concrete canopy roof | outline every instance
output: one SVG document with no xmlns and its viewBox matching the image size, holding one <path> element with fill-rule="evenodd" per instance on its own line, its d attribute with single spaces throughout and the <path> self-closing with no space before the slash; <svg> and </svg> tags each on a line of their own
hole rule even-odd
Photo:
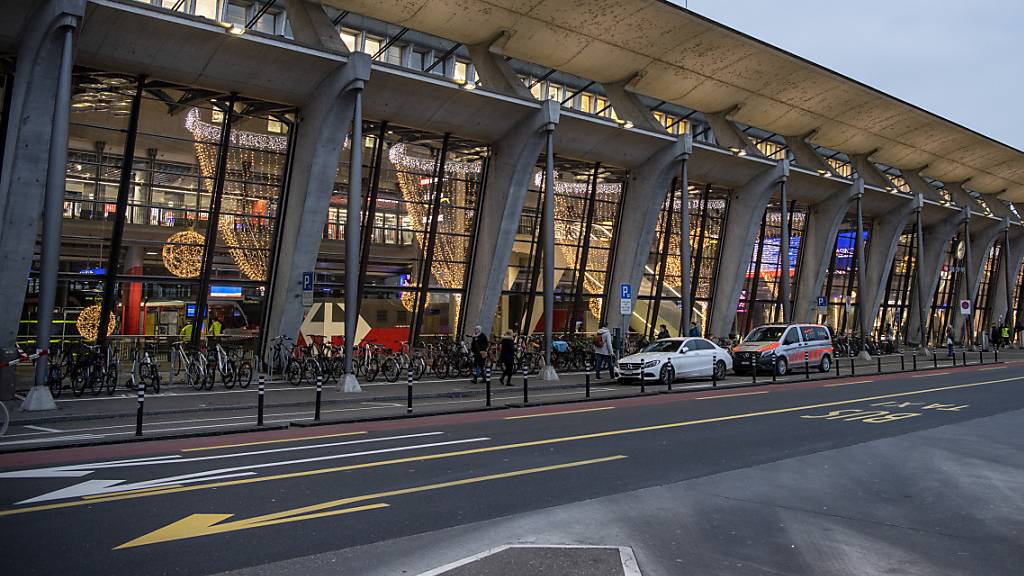
<svg viewBox="0 0 1024 576">
<path fill-rule="evenodd" d="M 662 0 L 351 0 L 322 0 L 326 4 L 466 44 L 487 41 L 506 29 L 512 35 L 502 51 L 507 55 L 600 82 L 617 82 L 640 74 L 633 86 L 635 92 L 707 113 L 739 108 L 732 116 L 735 121 L 780 134 L 794 136 L 815 131 L 812 142 L 850 154 L 870 153 L 873 160 L 903 169 L 922 168 L 924 175 L 946 182 L 967 182 L 971 189 L 1013 201 L 1024 201 L 1024 153 L 893 97 Z"/>
</svg>

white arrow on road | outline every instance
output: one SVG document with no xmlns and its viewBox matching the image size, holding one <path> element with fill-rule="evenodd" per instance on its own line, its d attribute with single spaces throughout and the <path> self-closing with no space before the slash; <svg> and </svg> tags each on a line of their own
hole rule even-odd
<svg viewBox="0 0 1024 576">
<path fill-rule="evenodd" d="M 135 490 L 161 488 L 209 480 L 252 475 L 256 474 L 253 470 L 370 455 L 486 441 L 491 439 L 487 437 L 473 438 L 397 447 L 292 460 L 262 463 L 232 467 L 129 483 L 124 480 L 94 479 L 18 502 L 19 505 L 48 501 Z M 191 462 L 216 458 L 216 456 L 155 462 L 119 462 L 119 466 L 134 464 Z M 53 469 L 51 477 L 59 472 L 76 472 L 72 470 L 61 470 Z M 84 470 L 79 476 L 91 473 L 94 470 Z M 104 468 L 104 466 L 94 466 L 94 468 Z M 74 474 L 62 474 L 69 477 Z"/>
</svg>

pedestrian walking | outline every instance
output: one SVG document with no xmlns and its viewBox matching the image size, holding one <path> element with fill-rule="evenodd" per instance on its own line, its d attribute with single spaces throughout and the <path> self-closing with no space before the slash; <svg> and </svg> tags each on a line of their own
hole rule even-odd
<svg viewBox="0 0 1024 576">
<path fill-rule="evenodd" d="M 482 331 L 481 326 L 475 326 L 473 330 L 471 345 L 471 351 L 473 363 L 473 376 L 472 383 L 476 384 L 479 378 L 483 378 L 486 362 L 486 357 L 489 346 L 489 341 L 486 335 Z"/>
<path fill-rule="evenodd" d="M 688 334 L 691 337 L 701 337 L 701 332 L 696 322 L 691 322 Z"/>
<path fill-rule="evenodd" d="M 1000 343 L 1002 347 L 1007 348 L 1010 342 L 1010 330 L 1005 321 L 1001 323 L 1000 330 Z"/>
<path fill-rule="evenodd" d="M 658 332 L 656 337 L 658 340 L 670 338 L 670 335 L 665 324 L 661 324 Z"/>
<path fill-rule="evenodd" d="M 1000 346 L 1000 333 L 997 327 L 996 323 L 992 322 L 989 332 L 989 340 L 993 349 L 997 351 Z"/>
<path fill-rule="evenodd" d="M 947 327 L 946 332 L 947 356 L 951 358 L 954 357 L 954 346 L 953 331 L 951 327 Z"/>
<path fill-rule="evenodd" d="M 512 386 L 512 377 L 514 373 L 515 365 L 515 355 L 516 349 L 514 332 L 510 329 L 505 332 L 500 341 L 499 359 L 503 369 L 502 375 L 500 380 L 503 385 L 508 386 Z"/>
<path fill-rule="evenodd" d="M 615 372 L 612 363 L 613 347 L 610 332 L 607 327 L 606 323 L 601 323 L 600 327 L 593 337 L 592 343 L 596 360 L 595 365 L 596 379 L 600 379 L 600 375 L 602 366 L 607 366 L 609 377 L 614 378 Z"/>
</svg>

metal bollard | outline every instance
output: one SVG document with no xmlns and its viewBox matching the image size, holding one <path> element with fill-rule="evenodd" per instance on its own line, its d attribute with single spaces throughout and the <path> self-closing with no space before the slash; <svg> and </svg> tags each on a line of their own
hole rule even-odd
<svg viewBox="0 0 1024 576">
<path fill-rule="evenodd" d="M 957 362 L 955 353 L 953 353 L 953 355 L 951 357 L 952 367 L 956 367 L 957 365 L 956 361 Z"/>
<path fill-rule="evenodd" d="M 524 404 L 528 403 L 528 386 L 529 382 L 528 375 L 528 367 L 524 362 L 523 367 L 523 392 Z M 588 387 L 587 392 L 589 398 L 589 372 L 587 377 Z"/>
<path fill-rule="evenodd" d="M 265 374 L 260 373 L 258 380 L 258 405 L 257 426 L 263 426 L 264 424 L 265 380 Z"/>
<path fill-rule="evenodd" d="M 876 356 L 877 364 L 877 371 L 878 373 L 882 373 L 882 367 L 881 356 Z"/>
<path fill-rule="evenodd" d="M 912 356 L 912 371 L 917 371 L 917 356 L 916 351 Z"/>
<path fill-rule="evenodd" d="M 759 362 L 759 357 L 757 352 L 754 352 L 755 356 L 752 365 L 752 384 L 757 385 L 757 373 Z M 777 370 L 774 362 L 772 368 L 773 373 Z"/>
<path fill-rule="evenodd" d="M 772 353 L 772 367 L 773 365 L 772 374 L 772 383 L 777 383 L 777 374 L 775 369 L 777 358 L 777 354 L 774 350 Z"/>
<path fill-rule="evenodd" d="M 967 365 L 966 351 L 966 347 L 962 352 L 962 365 L 965 366 Z"/>
<path fill-rule="evenodd" d="M 809 380 L 810 378 L 809 372 L 810 366 L 809 358 L 809 354 L 806 350 L 804 353 L 805 373 L 805 380 Z"/>
<path fill-rule="evenodd" d="M 713 353 L 712 358 L 712 383 L 713 387 L 717 387 L 717 375 L 716 373 L 717 357 L 715 353 Z"/>
<path fill-rule="evenodd" d="M 644 361 L 642 357 L 639 359 L 640 369 L 640 377 L 641 393 L 644 394 L 645 392 L 645 386 Z"/>
<path fill-rule="evenodd" d="M 906 370 L 905 365 L 905 355 L 901 354 L 900 357 L 901 368 L 901 372 L 905 371 Z"/>
<path fill-rule="evenodd" d="M 835 365 L 836 377 L 840 377 L 840 363 L 838 357 L 834 356 L 833 356 L 833 360 Z M 834 354 L 834 348 L 833 350 L 833 354 Z"/>
<path fill-rule="evenodd" d="M 145 396 L 145 385 L 140 383 L 137 387 L 137 408 L 136 423 L 135 436 L 142 436 L 143 417 Z"/>
<path fill-rule="evenodd" d="M 983 352 L 983 348 L 979 347 L 979 365 L 984 364 Z"/>
<path fill-rule="evenodd" d="M 407 367 L 407 381 L 406 408 L 407 414 L 412 414 L 413 410 L 413 373 L 412 364 L 410 361 Z"/>
<path fill-rule="evenodd" d="M 484 372 L 486 392 L 486 406 L 490 408 L 492 404 L 491 393 L 491 370 L 489 366 L 486 366 Z"/>
<path fill-rule="evenodd" d="M 585 375 L 585 397 L 590 399 L 591 393 L 591 381 L 589 369 Z M 524 391 L 525 389 L 525 374 L 524 376 Z"/>
<path fill-rule="evenodd" d="M 322 385 L 323 382 L 322 375 L 318 374 L 316 380 L 316 393 L 315 408 L 314 421 L 320 421 L 321 417 L 321 407 Z"/>
<path fill-rule="evenodd" d="M 851 376 L 855 376 L 855 360 L 852 356 L 850 359 L 850 370 Z"/>
<path fill-rule="evenodd" d="M 935 353 L 934 350 L 932 355 L 933 357 L 933 368 L 937 368 L 938 366 L 937 357 L 937 353 Z"/>
<path fill-rule="evenodd" d="M 998 363 L 999 359 L 998 358 L 998 349 L 997 347 L 993 347 L 994 358 L 994 362 L 997 363 Z"/>
</svg>

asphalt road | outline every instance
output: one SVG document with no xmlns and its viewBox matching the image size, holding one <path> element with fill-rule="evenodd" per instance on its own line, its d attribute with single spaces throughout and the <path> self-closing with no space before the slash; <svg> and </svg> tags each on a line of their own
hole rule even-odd
<svg viewBox="0 0 1024 576">
<path fill-rule="evenodd" d="M 0 541 L 4 542 L 6 574 L 419 574 L 507 544 L 631 547 L 641 574 L 1019 574 L 1024 552 L 1024 366 L 1014 364 L 909 375 L 885 375 L 747 389 L 722 390 L 314 428 L 0 455 Z M 501 573 L 529 574 L 514 566 Z"/>
</svg>

